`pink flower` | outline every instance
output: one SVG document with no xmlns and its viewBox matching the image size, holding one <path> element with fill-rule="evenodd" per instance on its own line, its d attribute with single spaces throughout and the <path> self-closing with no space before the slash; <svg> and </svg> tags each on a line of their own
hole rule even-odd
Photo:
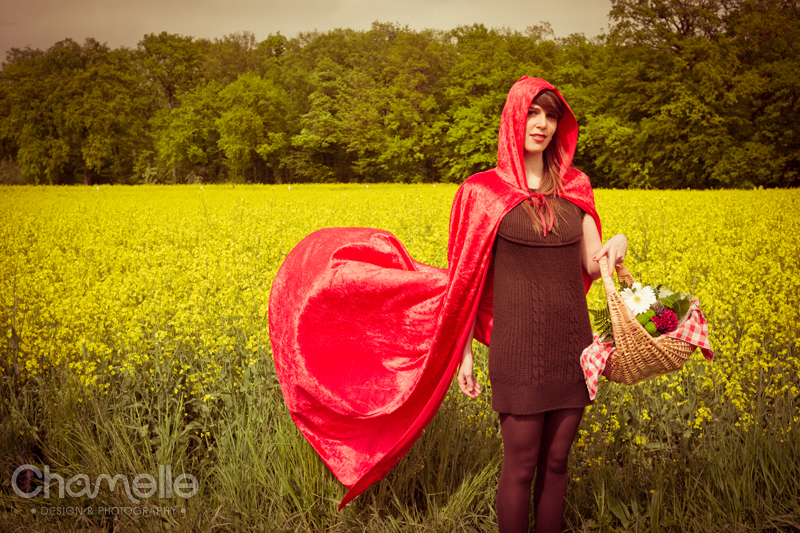
<svg viewBox="0 0 800 533">
<path fill-rule="evenodd" d="M 652 317 L 652 321 L 656 327 L 657 331 L 662 334 L 671 332 L 677 329 L 678 322 L 676 314 L 671 309 L 666 309 L 660 314 Z"/>
</svg>

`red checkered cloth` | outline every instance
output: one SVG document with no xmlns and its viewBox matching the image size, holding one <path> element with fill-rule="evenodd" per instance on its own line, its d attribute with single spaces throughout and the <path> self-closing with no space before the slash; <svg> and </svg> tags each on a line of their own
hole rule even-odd
<svg viewBox="0 0 800 533">
<path fill-rule="evenodd" d="M 591 401 L 595 398 L 598 386 L 598 380 L 604 369 L 608 359 L 616 350 L 611 341 L 606 342 L 602 342 L 596 332 L 592 344 L 583 351 L 580 360 L 589 394 Z"/>
<path fill-rule="evenodd" d="M 699 303 L 696 299 L 691 301 L 689 315 L 676 331 L 664 334 L 668 337 L 684 341 L 699 348 L 704 357 L 709 361 L 713 361 L 714 355 L 708 340 L 708 327 L 707 322 L 699 307 Z M 608 358 L 616 351 L 611 340 L 603 343 L 595 332 L 593 343 L 582 352 L 580 360 L 591 401 L 595 398 L 598 386 L 598 380 L 604 369 Z"/>
<path fill-rule="evenodd" d="M 665 334 L 668 337 L 684 341 L 699 348 L 704 357 L 709 361 L 713 361 L 714 353 L 710 345 L 708 338 L 708 327 L 707 322 L 702 312 L 699 308 L 699 300 L 692 299 L 688 318 L 680 325 L 676 331 Z"/>
</svg>

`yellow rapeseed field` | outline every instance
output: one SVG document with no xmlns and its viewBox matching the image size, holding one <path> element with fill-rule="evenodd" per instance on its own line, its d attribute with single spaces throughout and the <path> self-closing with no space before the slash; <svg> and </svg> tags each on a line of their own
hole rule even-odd
<svg viewBox="0 0 800 533">
<path fill-rule="evenodd" d="M 227 394 L 247 387 L 249 372 L 263 364 L 271 370 L 267 316 L 269 286 L 283 258 L 299 240 L 315 229 L 333 226 L 377 227 L 393 231 L 418 261 L 446 267 L 447 225 L 455 185 L 363 185 L 78 187 L 0 187 L 0 326 L 6 370 L 21 379 L 67 371 L 76 390 L 110 391 L 121 387 L 148 387 L 155 376 L 170 376 L 177 384 L 173 393 L 213 407 Z M 758 386 L 767 399 L 798 398 L 800 331 L 800 192 L 781 190 L 731 191 L 601 191 L 595 193 L 606 237 L 622 232 L 630 239 L 629 268 L 638 281 L 660 283 L 697 296 L 708 319 L 717 360 L 709 365 L 697 352 L 682 371 L 633 388 L 603 383 L 597 404 L 588 412 L 578 448 L 594 440 L 628 440 L 637 446 L 649 446 L 652 427 L 669 425 L 671 433 L 698 434 L 709 420 L 726 416 L 733 425 L 749 421 L 752 395 Z M 598 308 L 604 296 L 599 281 L 589 294 L 590 306 Z"/>
</svg>

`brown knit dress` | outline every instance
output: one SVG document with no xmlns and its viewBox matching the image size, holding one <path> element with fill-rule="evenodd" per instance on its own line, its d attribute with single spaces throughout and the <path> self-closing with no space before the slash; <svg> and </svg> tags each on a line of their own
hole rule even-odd
<svg viewBox="0 0 800 533">
<path fill-rule="evenodd" d="M 593 339 L 583 280 L 580 250 L 583 212 L 579 207 L 559 197 L 549 196 L 547 200 L 553 207 L 557 202 L 564 217 L 557 216 L 553 231 L 544 236 L 541 227 L 535 229 L 521 204 L 512 209 L 501 222 L 495 244 L 494 270 L 493 325 L 489 349 L 489 374 L 492 390 L 492 407 L 496 412 L 522 415 L 539 413 L 555 409 L 584 407 L 591 404 L 580 365 L 580 355 Z"/>
</svg>

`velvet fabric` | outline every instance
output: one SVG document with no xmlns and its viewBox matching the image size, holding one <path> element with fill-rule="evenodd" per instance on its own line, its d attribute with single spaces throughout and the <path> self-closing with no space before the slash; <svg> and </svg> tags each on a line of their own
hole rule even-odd
<svg viewBox="0 0 800 533">
<path fill-rule="evenodd" d="M 415 442 L 438 409 L 455 374 L 473 323 L 477 340 L 488 345 L 492 322 L 492 247 L 500 220 L 509 210 L 529 197 L 523 162 L 525 121 L 531 101 L 543 89 L 555 89 L 544 80 L 523 77 L 511 89 L 502 115 L 497 168 L 472 176 L 457 190 L 449 220 L 448 269 L 432 267 L 414 260 L 394 235 L 384 230 L 360 228 L 330 228 L 317 231 L 304 238 L 287 256 L 273 280 L 269 303 L 269 327 L 273 356 L 284 397 L 295 424 L 338 479 L 349 488 L 339 509 L 387 474 Z M 577 123 L 568 105 L 556 133 L 564 195 L 599 222 L 588 177 L 570 166 L 577 139 Z"/>
</svg>

